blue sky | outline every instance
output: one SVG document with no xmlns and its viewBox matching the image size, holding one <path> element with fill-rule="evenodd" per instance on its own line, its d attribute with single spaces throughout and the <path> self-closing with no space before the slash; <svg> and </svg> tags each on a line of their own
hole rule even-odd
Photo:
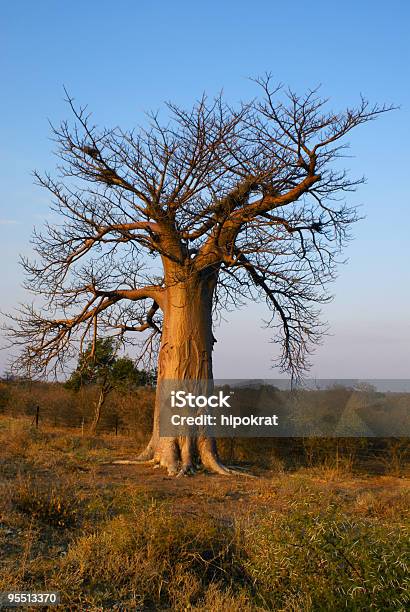
<svg viewBox="0 0 410 612">
<path fill-rule="evenodd" d="M 322 83 L 323 94 L 331 97 L 331 105 L 338 109 L 357 100 L 361 92 L 373 101 L 398 104 L 401 109 L 357 130 L 350 138 L 354 157 L 345 161 L 354 175 L 365 174 L 368 182 L 349 198 L 351 203 L 362 205 L 361 213 L 367 217 L 354 228 L 355 240 L 344 253 L 349 258 L 332 289 L 336 299 L 323 310 L 332 334 L 314 356 L 312 375 L 320 377 L 409 378 L 410 354 L 409 196 L 408 191 L 410 124 L 409 42 L 410 4 L 405 1 L 323 2 L 226 1 L 188 2 L 110 1 L 25 1 L 2 3 L 0 23 L 2 94 L 0 100 L 0 240 L 2 271 L 0 278 L 0 307 L 6 311 L 27 297 L 21 287 L 22 275 L 17 263 L 18 253 L 30 253 L 29 238 L 34 225 L 39 226 L 48 214 L 48 195 L 33 185 L 32 169 L 53 170 L 56 164 L 48 121 L 56 122 L 69 116 L 63 93 L 64 84 L 79 103 L 87 103 L 97 123 L 130 127 L 144 121 L 144 111 L 161 107 L 162 102 L 169 99 L 188 106 L 204 91 L 213 94 L 223 89 L 227 100 L 234 102 L 254 96 L 256 90 L 248 78 L 270 70 L 276 79 L 299 91 Z M 215 373 L 218 377 L 275 377 L 269 363 L 276 350 L 269 342 L 270 333 L 262 328 L 263 308 L 254 304 L 231 315 L 216 334 Z M 0 355 L 0 373 L 7 359 L 3 351 Z"/>
</svg>

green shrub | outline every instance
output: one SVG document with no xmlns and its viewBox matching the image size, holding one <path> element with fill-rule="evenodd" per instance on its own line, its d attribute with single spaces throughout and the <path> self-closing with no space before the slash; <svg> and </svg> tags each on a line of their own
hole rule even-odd
<svg viewBox="0 0 410 612">
<path fill-rule="evenodd" d="M 296 503 L 288 514 L 270 514 L 245 529 L 243 546 L 246 553 L 245 567 L 257 587 L 258 597 L 269 609 L 286 610 L 292 609 L 321 611 L 336 610 L 406 610 L 409 600 L 409 532 L 402 527 L 391 527 L 341 515 L 336 508 L 331 506 L 321 512 L 312 511 L 310 501 Z"/>
</svg>

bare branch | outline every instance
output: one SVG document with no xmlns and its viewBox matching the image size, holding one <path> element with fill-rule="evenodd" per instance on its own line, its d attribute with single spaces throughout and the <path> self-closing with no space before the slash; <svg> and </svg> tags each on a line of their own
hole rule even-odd
<svg viewBox="0 0 410 612">
<path fill-rule="evenodd" d="M 19 314 L 11 316 L 10 343 L 24 349 L 19 363 L 40 373 L 51 364 L 61 364 L 70 358 L 75 341 L 82 343 L 102 333 L 118 333 L 122 341 L 132 341 L 133 332 L 145 332 L 141 351 L 155 347 L 161 332 L 160 312 L 170 318 L 173 289 L 204 283 L 218 313 L 250 299 L 265 299 L 273 317 L 269 324 L 278 325 L 282 354 L 279 366 L 297 376 L 307 365 L 307 355 L 322 333 L 317 305 L 329 299 L 325 286 L 335 277 L 340 251 L 350 237 L 350 228 L 359 216 L 343 199 L 364 180 L 351 178 L 339 162 L 347 150 L 346 136 L 356 127 L 373 120 L 394 107 L 373 105 L 362 97 L 358 105 L 341 112 L 326 111 L 328 103 L 314 88 L 302 96 L 271 84 L 270 75 L 256 80 L 263 97 L 232 108 L 219 96 L 210 101 L 205 95 L 188 111 L 169 102 L 167 122 L 163 123 L 159 114 L 149 114 L 146 126 L 128 131 L 96 127 L 86 108 L 78 107 L 67 93 L 67 100 L 74 120 L 52 128 L 60 163 L 56 177 L 34 173 L 38 184 L 51 195 L 56 221 L 46 225 L 43 233 L 34 232 L 33 243 L 37 261 L 22 260 L 27 276 L 26 288 L 43 300 L 38 312 L 33 305 L 23 306 Z"/>
</svg>

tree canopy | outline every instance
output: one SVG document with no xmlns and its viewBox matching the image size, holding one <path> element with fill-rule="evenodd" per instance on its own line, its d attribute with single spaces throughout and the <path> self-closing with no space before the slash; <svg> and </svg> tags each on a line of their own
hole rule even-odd
<svg viewBox="0 0 410 612">
<path fill-rule="evenodd" d="M 10 330 L 13 345 L 23 347 L 18 363 L 35 374 L 64 364 L 79 350 L 74 340 L 82 345 L 101 335 L 117 334 L 125 341 L 135 343 L 135 332 L 147 332 L 142 342 L 137 341 L 142 355 L 157 347 L 169 289 L 183 279 L 213 275 L 212 304 L 214 315 L 250 300 L 264 300 L 270 312 L 268 324 L 274 328 L 281 351 L 278 365 L 295 376 L 309 366 L 308 353 L 323 335 L 319 306 L 329 299 L 327 284 L 334 278 L 338 256 L 358 213 L 344 199 L 363 179 L 351 178 L 339 162 L 347 147 L 346 138 L 353 129 L 376 118 L 390 107 L 372 105 L 362 97 L 357 105 L 340 112 L 327 110 L 328 100 L 321 98 L 317 90 L 309 90 L 303 95 L 272 85 L 269 77 L 257 80 L 262 96 L 233 108 L 219 96 L 211 100 L 204 96 L 189 110 L 167 103 L 168 118 L 163 122 L 158 114 L 150 114 L 148 124 L 134 130 L 96 127 L 87 109 L 76 106 L 70 95 L 67 99 L 75 120 L 53 128 L 60 164 L 57 176 L 35 172 L 37 182 L 51 194 L 54 211 L 61 221 L 47 224 L 44 231 L 34 234 L 33 244 L 39 260 L 33 262 L 22 259 L 27 275 L 27 289 L 46 300 L 47 308 L 23 306 Z"/>
<path fill-rule="evenodd" d="M 153 375 L 143 370 L 138 370 L 134 361 L 129 356 L 118 357 L 115 345 L 114 339 L 110 337 L 106 338 L 97 338 L 94 348 L 90 342 L 85 351 L 79 355 L 77 366 L 65 383 L 65 387 L 77 391 L 82 387 L 90 384 L 103 385 L 109 390 L 115 388 L 119 390 L 125 390 L 129 391 L 140 386 L 144 386 L 153 382 Z"/>
</svg>

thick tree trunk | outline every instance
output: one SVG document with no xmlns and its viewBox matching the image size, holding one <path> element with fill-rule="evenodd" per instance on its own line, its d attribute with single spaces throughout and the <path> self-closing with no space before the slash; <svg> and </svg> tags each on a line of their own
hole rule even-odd
<svg viewBox="0 0 410 612">
<path fill-rule="evenodd" d="M 212 330 L 212 303 L 215 284 L 215 274 L 189 276 L 185 278 L 174 274 L 175 281 L 167 283 L 168 287 L 163 309 L 164 316 L 162 336 L 158 364 L 158 380 L 153 431 L 151 439 L 145 451 L 140 455 L 139 460 L 151 461 L 165 467 L 170 475 L 185 474 L 194 471 L 196 464 L 202 462 L 203 466 L 213 471 L 226 474 L 231 472 L 221 464 L 218 459 L 215 440 L 204 436 L 194 437 L 161 437 L 159 429 L 161 399 L 159 390 L 162 382 L 167 380 L 178 381 L 212 381 L 212 353 L 214 341 Z"/>
</svg>

